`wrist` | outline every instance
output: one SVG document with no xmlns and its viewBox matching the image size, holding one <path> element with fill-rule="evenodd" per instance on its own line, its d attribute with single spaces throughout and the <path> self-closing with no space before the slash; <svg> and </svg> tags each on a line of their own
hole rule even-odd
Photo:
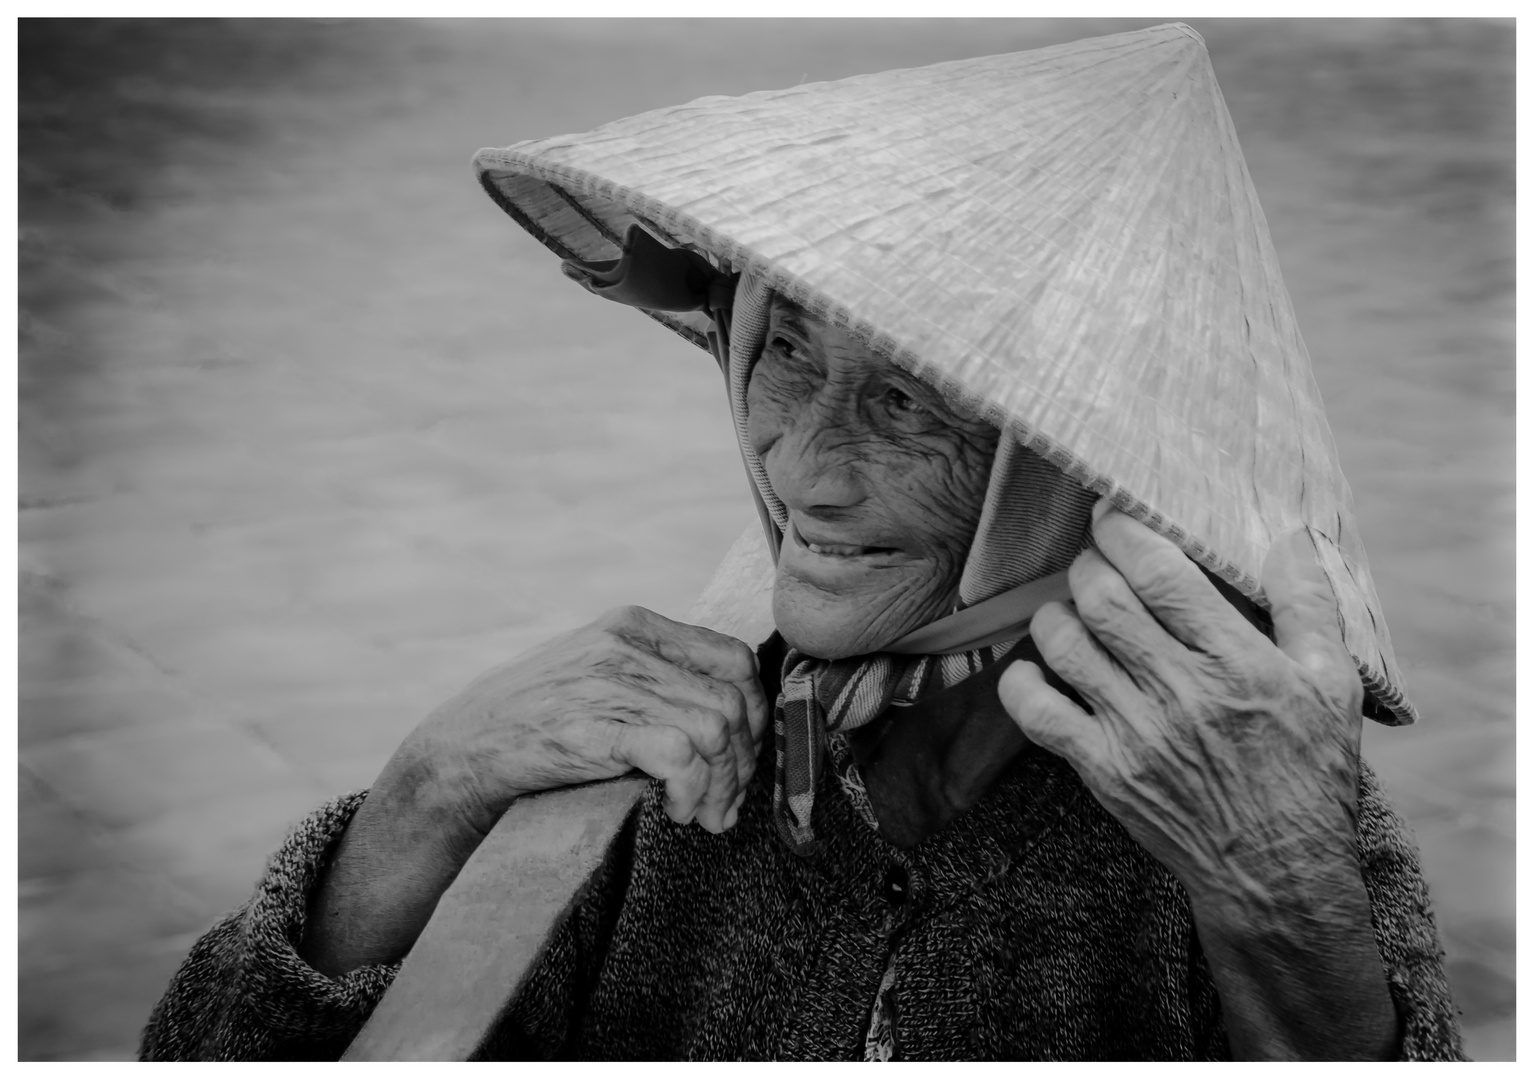
<svg viewBox="0 0 1534 1080">
<path fill-rule="evenodd" d="M 1261 875 L 1242 873 L 1188 892 L 1199 939 L 1207 955 L 1224 965 L 1270 971 L 1284 968 L 1297 977 L 1325 957 L 1336 960 L 1351 956 L 1357 960 L 1371 959 L 1376 969 L 1379 964 L 1373 933 L 1369 899 L 1356 856 L 1336 854 L 1318 857 L 1297 866 L 1280 865 Z"/>
<path fill-rule="evenodd" d="M 1197 938 L 1217 988 L 1233 1054 L 1237 1059 L 1390 1060 L 1400 1046 L 1400 1023 L 1375 938 L 1369 895 L 1351 829 L 1334 829 L 1303 835 L 1297 830 L 1260 851 L 1248 846 L 1243 857 L 1194 883 L 1186 880 Z"/>
<path fill-rule="evenodd" d="M 1198 939 L 1219 991 L 1233 1051 L 1238 1058 L 1387 1059 L 1397 1053 L 1401 1028 L 1375 940 L 1368 893 L 1355 861 L 1350 875 L 1346 864 L 1330 863 L 1289 879 L 1264 879 L 1239 892 L 1227 888 L 1190 897 Z"/>
<path fill-rule="evenodd" d="M 399 841 L 457 847 L 466 844 L 476 847 L 520 791 L 501 791 L 493 802 L 485 797 L 469 754 L 425 737 L 418 731 L 402 744 L 375 780 L 364 808 L 389 820 Z"/>
<path fill-rule="evenodd" d="M 1195 911 L 1210 921 L 1268 921 L 1324 912 L 1341 902 L 1351 908 L 1360 897 L 1368 904 L 1362 881 L 1362 871 L 1351 829 L 1339 828 L 1264 838 L 1264 843 L 1226 844 L 1222 861 L 1193 873 L 1178 874 Z"/>
</svg>

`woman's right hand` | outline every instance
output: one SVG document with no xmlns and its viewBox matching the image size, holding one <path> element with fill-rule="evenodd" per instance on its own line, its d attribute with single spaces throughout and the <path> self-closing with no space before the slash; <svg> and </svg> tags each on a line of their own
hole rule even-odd
<svg viewBox="0 0 1534 1080">
<path fill-rule="evenodd" d="M 756 750 L 766 725 L 767 709 L 752 649 L 738 640 L 701 627 L 678 623 L 638 606 L 611 610 L 595 622 L 554 639 L 489 672 L 433 712 L 405 739 L 380 777 L 378 787 L 409 786 L 412 802 L 444 810 L 483 836 L 517 796 L 617 776 L 636 769 L 666 783 L 666 812 L 679 823 L 696 822 L 713 833 L 730 827 L 755 768 Z"/>
<path fill-rule="evenodd" d="M 670 620 L 641 607 L 612 610 L 594 623 L 552 640 L 485 674 L 426 718 L 399 746 L 353 818 L 311 898 L 301 953 L 316 969 L 333 976 L 370 963 L 391 962 L 409 950 L 450 882 L 506 808 L 521 795 L 640 770 L 666 783 L 665 808 L 674 820 L 719 832 L 732 826 L 755 767 L 757 747 L 766 727 L 767 707 L 753 651 L 738 639 Z"/>
</svg>

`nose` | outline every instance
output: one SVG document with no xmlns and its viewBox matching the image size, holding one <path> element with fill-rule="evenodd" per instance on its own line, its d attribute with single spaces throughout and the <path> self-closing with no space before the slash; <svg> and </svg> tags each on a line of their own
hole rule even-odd
<svg viewBox="0 0 1534 1080">
<path fill-rule="evenodd" d="M 779 437 L 768 448 L 762 460 L 774 492 L 791 511 L 825 517 L 861 503 L 868 496 L 860 463 L 864 442 L 852 403 L 835 399 L 841 395 L 823 393 L 794 409 Z"/>
</svg>

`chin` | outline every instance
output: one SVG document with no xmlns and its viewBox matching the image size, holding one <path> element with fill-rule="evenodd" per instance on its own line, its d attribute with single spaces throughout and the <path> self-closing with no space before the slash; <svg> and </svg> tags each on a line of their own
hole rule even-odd
<svg viewBox="0 0 1534 1080">
<path fill-rule="evenodd" d="M 837 660 L 870 651 L 843 634 L 821 627 L 800 627 L 790 623 L 786 625 L 781 620 L 777 628 L 789 646 L 811 656 L 826 660 Z"/>
<path fill-rule="evenodd" d="M 773 615 L 777 629 L 790 646 L 811 656 L 827 660 L 836 660 L 878 651 L 917 627 L 900 625 L 883 626 L 891 613 L 854 600 L 838 602 L 822 597 L 803 596 L 803 584 L 780 578 L 774 591 Z"/>
</svg>

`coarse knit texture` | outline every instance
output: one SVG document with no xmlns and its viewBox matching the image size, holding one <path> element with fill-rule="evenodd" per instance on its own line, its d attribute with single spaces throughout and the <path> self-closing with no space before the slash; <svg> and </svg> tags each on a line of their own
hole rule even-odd
<svg viewBox="0 0 1534 1080">
<path fill-rule="evenodd" d="M 764 745 L 758 774 L 733 829 L 719 836 L 668 820 L 656 786 L 629 819 L 525 989 L 481 1051 L 488 1059 L 862 1059 L 875 995 L 885 994 L 894 1056 L 910 1059 L 1226 1059 L 1230 1053 L 1215 988 L 1195 934 L 1186 892 L 1098 804 L 1063 760 L 1030 746 L 978 804 L 914 849 L 902 852 L 868 827 L 830 776 L 817 794 L 818 851 L 796 856 L 777 837 L 771 798 L 771 745 Z M 328 802 L 296 827 L 272 859 L 251 900 L 198 941 L 151 1016 L 140 1049 L 144 1060 L 336 1059 L 355 1036 L 397 972 L 397 965 L 365 967 L 331 980 L 299 958 L 308 897 L 364 793 Z M 1361 770 L 1357 845 L 1377 942 L 1404 1031 L 1401 1058 L 1460 1061 L 1464 1053 L 1415 844 L 1366 765 Z"/>
</svg>

